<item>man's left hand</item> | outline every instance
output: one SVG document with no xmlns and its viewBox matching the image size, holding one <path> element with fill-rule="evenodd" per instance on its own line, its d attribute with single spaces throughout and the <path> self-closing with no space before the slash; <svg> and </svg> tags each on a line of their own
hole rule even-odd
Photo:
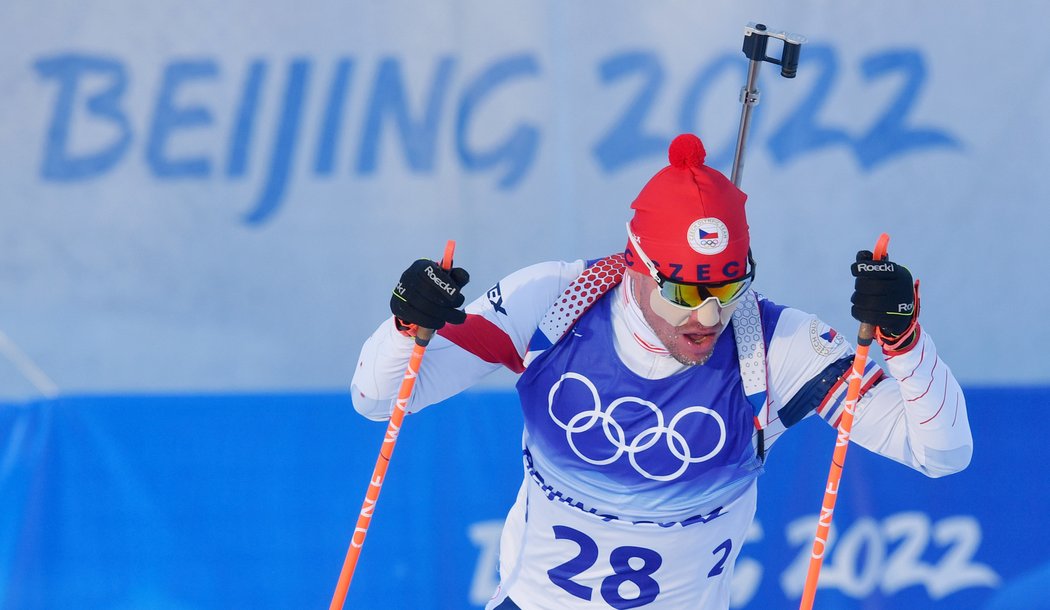
<svg viewBox="0 0 1050 610">
<path fill-rule="evenodd" d="M 899 337 L 912 329 L 913 320 L 917 315 L 917 283 L 913 283 L 911 272 L 903 265 L 887 260 L 874 261 L 871 251 L 860 251 L 851 267 L 852 274 L 855 278 L 855 290 L 852 296 L 852 316 L 860 322 L 871 324 L 879 328 L 883 336 L 890 340 Z"/>
</svg>

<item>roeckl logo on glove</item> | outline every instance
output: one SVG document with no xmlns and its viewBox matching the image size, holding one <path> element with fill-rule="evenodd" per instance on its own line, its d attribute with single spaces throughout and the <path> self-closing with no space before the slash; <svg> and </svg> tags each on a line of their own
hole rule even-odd
<svg viewBox="0 0 1050 610">
<path fill-rule="evenodd" d="M 858 271 L 871 272 L 877 271 L 886 272 L 895 272 L 895 266 L 891 263 L 874 264 L 862 263 L 857 263 Z"/>
<path fill-rule="evenodd" d="M 898 306 L 898 313 L 906 313 L 910 314 L 913 311 L 914 305 L 913 303 L 899 303 Z"/>
<path fill-rule="evenodd" d="M 398 283 L 395 289 L 395 293 L 399 296 L 403 298 L 406 291 L 406 290 L 401 282 L 398 282 Z"/>
<path fill-rule="evenodd" d="M 437 286 L 451 296 L 456 295 L 456 288 L 448 282 L 441 280 L 434 272 L 432 268 L 428 266 L 425 270 L 427 275 L 433 282 Z"/>
</svg>

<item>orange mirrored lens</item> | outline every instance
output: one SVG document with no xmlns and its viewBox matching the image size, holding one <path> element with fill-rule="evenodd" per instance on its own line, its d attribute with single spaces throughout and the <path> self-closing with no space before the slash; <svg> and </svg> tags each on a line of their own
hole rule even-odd
<svg viewBox="0 0 1050 610">
<path fill-rule="evenodd" d="M 746 288 L 750 283 L 750 278 L 745 278 L 739 281 L 717 286 L 694 285 L 680 284 L 665 280 L 661 283 L 660 288 L 661 295 L 670 302 L 683 307 L 690 308 L 698 307 L 706 300 L 713 297 L 717 299 L 720 305 L 724 307 L 732 303 Z"/>
</svg>

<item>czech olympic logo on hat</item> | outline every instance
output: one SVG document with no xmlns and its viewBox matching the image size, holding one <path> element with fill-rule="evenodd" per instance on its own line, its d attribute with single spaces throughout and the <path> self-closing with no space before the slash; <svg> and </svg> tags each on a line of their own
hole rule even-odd
<svg viewBox="0 0 1050 610">
<path fill-rule="evenodd" d="M 706 255 L 716 255 L 725 250 L 729 241 L 728 229 L 724 222 L 716 218 L 710 217 L 696 220 L 688 228 L 687 239 L 690 247 L 698 253 Z"/>
</svg>

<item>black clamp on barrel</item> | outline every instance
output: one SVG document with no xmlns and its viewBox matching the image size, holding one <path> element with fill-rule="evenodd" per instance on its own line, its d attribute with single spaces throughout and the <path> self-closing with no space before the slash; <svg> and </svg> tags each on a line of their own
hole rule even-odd
<svg viewBox="0 0 1050 610">
<path fill-rule="evenodd" d="M 742 51 L 749 60 L 759 62 L 767 62 L 781 66 L 781 76 L 788 78 L 795 78 L 799 60 L 801 45 L 806 42 L 806 38 L 800 35 L 779 31 L 771 31 L 764 25 L 751 22 L 746 25 Z M 770 37 L 782 40 L 784 44 L 780 59 L 773 58 L 767 55 L 767 45 Z"/>
<path fill-rule="evenodd" d="M 751 110 L 759 103 L 759 91 L 757 87 L 758 70 L 762 62 L 766 62 L 781 66 L 781 75 L 786 78 L 792 78 L 796 76 L 799 61 L 801 46 L 807 39 L 803 36 L 780 31 L 769 30 L 765 25 L 752 22 L 745 26 L 742 51 L 749 60 L 747 82 L 741 91 L 740 100 L 743 106 L 731 179 L 734 185 L 739 187 L 742 176 L 743 156 L 750 123 Z M 780 58 L 771 57 L 766 53 L 770 37 L 783 41 L 783 48 Z"/>
</svg>

